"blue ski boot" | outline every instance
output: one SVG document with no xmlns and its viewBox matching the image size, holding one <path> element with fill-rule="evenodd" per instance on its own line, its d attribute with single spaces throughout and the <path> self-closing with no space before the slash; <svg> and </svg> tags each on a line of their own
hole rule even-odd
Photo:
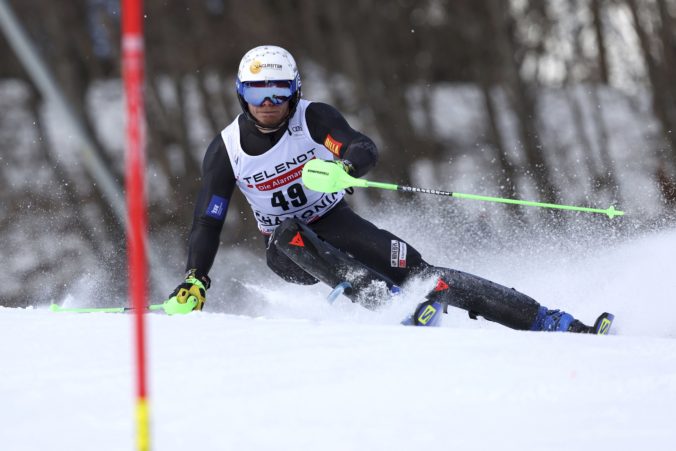
<svg viewBox="0 0 676 451">
<path fill-rule="evenodd" d="M 439 325 L 443 307 L 441 303 L 436 301 L 428 300 L 418 305 L 413 315 L 403 320 L 400 324 L 407 325 L 434 327 Z"/>
<path fill-rule="evenodd" d="M 541 306 L 531 327 L 531 331 L 545 331 L 562 332 L 585 333 L 601 335 L 607 335 L 615 315 L 606 312 L 600 315 L 593 326 L 587 326 L 568 313 L 558 310 L 550 310 L 543 306 Z"/>
</svg>

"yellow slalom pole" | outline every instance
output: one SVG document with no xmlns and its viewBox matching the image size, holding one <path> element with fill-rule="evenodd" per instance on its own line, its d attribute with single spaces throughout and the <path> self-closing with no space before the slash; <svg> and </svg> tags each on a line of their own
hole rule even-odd
<svg viewBox="0 0 676 451">
<path fill-rule="evenodd" d="M 150 433 L 149 426 L 150 422 L 149 405 L 146 398 L 138 397 L 136 405 L 136 426 L 137 434 L 136 449 L 140 451 L 145 451 L 150 450 Z"/>
</svg>

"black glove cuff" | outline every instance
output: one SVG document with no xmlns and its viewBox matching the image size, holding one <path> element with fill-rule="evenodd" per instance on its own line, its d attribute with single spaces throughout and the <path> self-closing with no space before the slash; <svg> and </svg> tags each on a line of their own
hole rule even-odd
<svg viewBox="0 0 676 451">
<path fill-rule="evenodd" d="M 340 159 L 342 160 L 338 160 L 347 174 L 352 175 L 355 171 L 355 169 L 353 163 L 348 160 L 344 159 Z"/>
<path fill-rule="evenodd" d="M 351 174 L 354 177 L 360 177 L 366 174 L 370 169 L 374 167 L 377 161 L 378 157 L 377 149 L 372 140 L 362 135 L 351 142 L 345 151 L 342 155 L 342 158 L 350 161 L 354 168 Z"/>
<path fill-rule="evenodd" d="M 201 281 L 206 289 L 208 290 L 210 288 L 211 282 L 210 278 L 207 275 L 200 272 L 196 269 L 189 269 L 186 274 L 186 279 L 190 277 L 193 277 Z"/>
</svg>

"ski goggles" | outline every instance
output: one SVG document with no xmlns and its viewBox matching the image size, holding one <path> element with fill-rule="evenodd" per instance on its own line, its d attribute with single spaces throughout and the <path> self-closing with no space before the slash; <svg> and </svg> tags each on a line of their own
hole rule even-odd
<svg viewBox="0 0 676 451">
<path fill-rule="evenodd" d="M 238 88 L 238 92 L 248 104 L 256 106 L 261 106 L 265 100 L 269 100 L 274 105 L 279 105 L 291 99 L 296 90 L 295 81 L 287 80 L 282 81 L 262 81 L 240 82 Z"/>
</svg>

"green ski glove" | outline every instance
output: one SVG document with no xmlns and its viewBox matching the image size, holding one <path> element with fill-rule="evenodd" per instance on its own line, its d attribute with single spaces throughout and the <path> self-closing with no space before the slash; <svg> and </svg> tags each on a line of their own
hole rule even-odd
<svg viewBox="0 0 676 451">
<path fill-rule="evenodd" d="M 190 270 L 186 276 L 185 281 L 178 286 L 172 293 L 169 298 L 164 304 L 164 310 L 168 315 L 179 314 L 186 314 L 196 310 L 202 310 L 204 304 L 206 300 L 206 291 L 210 286 L 210 279 L 205 275 L 197 276 L 196 270 Z"/>
</svg>

